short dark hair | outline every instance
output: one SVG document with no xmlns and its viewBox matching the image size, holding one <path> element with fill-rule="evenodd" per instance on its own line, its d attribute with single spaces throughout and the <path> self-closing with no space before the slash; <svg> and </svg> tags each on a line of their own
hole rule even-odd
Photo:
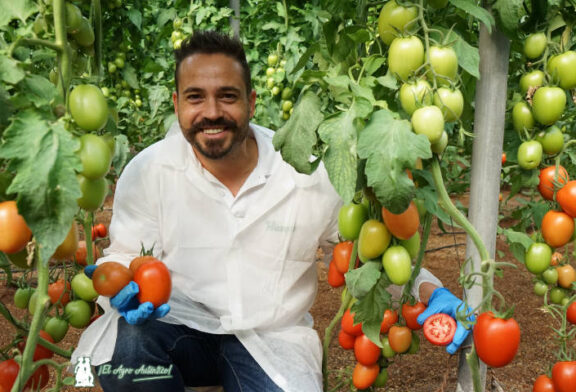
<svg viewBox="0 0 576 392">
<path fill-rule="evenodd" d="M 248 94 L 252 90 L 250 69 L 248 65 L 242 43 L 237 38 L 214 31 L 197 31 L 183 41 L 179 49 L 174 50 L 175 60 L 175 83 L 176 91 L 178 91 L 178 74 L 181 62 L 189 56 L 196 54 L 224 54 L 234 59 L 241 65 L 243 72 L 243 77 Z"/>
</svg>

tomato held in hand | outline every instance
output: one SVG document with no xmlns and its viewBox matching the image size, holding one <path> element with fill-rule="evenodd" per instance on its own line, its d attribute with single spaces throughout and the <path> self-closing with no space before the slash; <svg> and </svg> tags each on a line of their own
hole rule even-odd
<svg viewBox="0 0 576 392">
<path fill-rule="evenodd" d="M 437 313 L 427 318 L 423 326 L 424 335 L 429 342 L 435 345 L 442 346 L 450 344 L 454 337 L 457 325 L 455 320 L 449 315 L 442 313 Z"/>
<path fill-rule="evenodd" d="M 426 304 L 425 306 L 422 302 L 418 302 L 413 305 L 406 303 L 402 305 L 402 309 L 401 313 L 408 327 L 413 330 L 418 330 L 424 327 L 417 322 L 417 318 L 426 308 Z"/>
<path fill-rule="evenodd" d="M 551 378 L 544 374 L 542 374 L 536 378 L 535 383 L 534 381 L 532 392 L 555 392 L 554 386 Z"/>
<path fill-rule="evenodd" d="M 573 392 L 576 385 L 576 361 L 560 361 L 555 364 L 552 369 L 552 379 L 554 386 L 554 392 Z"/>
<path fill-rule="evenodd" d="M 363 334 L 355 338 L 354 347 L 354 352 L 356 360 L 360 363 L 367 366 L 377 363 L 377 362 L 380 357 L 381 353 L 381 349 L 366 336 Z"/>
<path fill-rule="evenodd" d="M 138 299 L 140 303 L 151 302 L 155 308 L 163 304 L 168 302 L 171 293 L 172 287 L 170 272 L 166 266 L 162 261 L 155 261 L 141 265 L 134 274 L 134 280 L 138 285 L 140 290 L 138 294 Z"/>
<path fill-rule="evenodd" d="M 16 201 L 11 200 L 9 201 L 0 202 L 0 251 L 9 254 L 16 253 L 24 249 L 31 238 L 32 234 L 23 217 L 19 214 Z"/>
<path fill-rule="evenodd" d="M 576 179 L 568 182 L 557 192 L 556 199 L 560 205 L 563 211 L 573 218 L 576 218 Z"/>
<path fill-rule="evenodd" d="M 92 276 L 92 280 L 94 288 L 98 294 L 109 297 L 114 296 L 133 279 L 133 272 L 127 267 L 120 263 L 111 261 L 109 262 L 105 262 L 99 265 L 94 271 Z"/>
<path fill-rule="evenodd" d="M 374 383 L 380 372 L 380 368 L 377 363 L 367 366 L 360 363 L 357 363 L 353 371 L 352 380 L 354 385 L 358 390 L 362 390 L 370 387 Z"/>
<path fill-rule="evenodd" d="M 547 200 L 553 200 L 554 189 L 555 191 L 563 187 L 569 180 L 569 176 L 567 171 L 563 166 L 559 165 L 557 173 L 556 172 L 556 166 L 549 166 L 540 170 L 539 178 L 539 182 L 538 189 L 543 198 Z"/>
<path fill-rule="evenodd" d="M 520 329 L 518 324 L 513 318 L 505 319 L 495 317 L 491 311 L 482 313 L 478 316 L 477 321 L 473 329 L 473 338 L 477 353 L 480 359 L 489 366 L 494 367 L 501 367 L 506 365 L 513 360 L 517 352 L 520 341 Z"/>
<path fill-rule="evenodd" d="M 398 214 L 394 214 L 384 207 L 382 207 L 381 212 L 384 223 L 393 236 L 401 240 L 407 240 L 413 236 L 418 230 L 420 223 L 418 210 L 415 203 L 411 201 L 406 210 Z"/>
</svg>

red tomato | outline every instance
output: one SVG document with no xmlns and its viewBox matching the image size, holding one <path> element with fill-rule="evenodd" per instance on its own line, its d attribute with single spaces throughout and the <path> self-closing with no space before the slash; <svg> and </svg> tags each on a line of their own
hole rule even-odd
<svg viewBox="0 0 576 392">
<path fill-rule="evenodd" d="M 435 345 L 442 346 L 450 344 L 453 340 L 457 325 L 455 320 L 449 315 L 442 313 L 437 313 L 427 318 L 423 326 L 424 335 L 429 342 Z"/>
<path fill-rule="evenodd" d="M 426 304 L 425 306 L 422 302 L 418 302 L 413 305 L 406 303 L 402 305 L 402 315 L 408 327 L 413 330 L 418 330 L 424 327 L 417 322 L 417 318 L 426 308 Z"/>
<path fill-rule="evenodd" d="M 386 334 L 384 333 L 388 333 L 389 329 L 398 321 L 398 315 L 397 311 L 389 309 L 387 309 L 384 313 L 383 319 L 381 325 L 380 332 Z"/>
<path fill-rule="evenodd" d="M 335 260 L 333 258 L 329 264 L 329 265 L 327 277 L 327 280 L 330 286 L 334 288 L 340 287 L 344 285 L 345 283 L 345 277 L 343 273 L 339 272 L 336 266 Z"/>
<path fill-rule="evenodd" d="M 502 155 L 501 162 L 503 166 L 505 164 L 507 159 L 506 152 L 503 152 Z"/>
<path fill-rule="evenodd" d="M 94 288 L 98 294 L 109 297 L 114 296 L 133 279 L 133 275 L 132 270 L 120 263 L 111 261 L 109 262 L 105 262 L 101 264 L 95 269 L 92 277 L 92 281 Z"/>
<path fill-rule="evenodd" d="M 555 392 L 554 386 L 552 380 L 547 375 L 541 374 L 543 375 L 538 376 L 535 381 L 533 387 L 532 392 Z"/>
<path fill-rule="evenodd" d="M 41 359 L 47 359 L 52 358 L 53 352 L 49 349 L 43 346 L 38 342 L 37 343 L 33 356 L 33 361 L 37 361 Z M 39 336 L 45 340 L 51 342 L 49 343 L 54 343 L 52 336 L 45 331 L 40 329 Z M 18 346 L 19 350 L 23 353 L 26 345 L 27 337 L 25 337 L 23 341 L 19 342 Z"/>
<path fill-rule="evenodd" d="M 31 238 L 32 234 L 23 217 L 19 214 L 16 201 L 11 200 L 9 201 L 0 202 L 0 251 L 9 254 L 20 252 L 24 248 Z"/>
<path fill-rule="evenodd" d="M 367 366 L 377 363 L 377 362 L 380 357 L 381 353 L 381 349 L 366 336 L 363 334 L 355 338 L 354 347 L 354 352 L 356 360 L 360 363 Z"/>
<path fill-rule="evenodd" d="M 555 364 L 552 369 L 552 379 L 554 387 L 555 392 L 574 392 L 576 384 L 576 361 L 560 361 Z"/>
<path fill-rule="evenodd" d="M 380 369 L 379 365 L 377 363 L 367 366 L 360 363 L 357 363 L 353 371 L 352 380 L 355 387 L 360 390 L 365 389 L 371 386 L 379 375 Z"/>
<path fill-rule="evenodd" d="M 567 308 L 567 313 L 566 315 L 567 321 L 573 324 L 576 324 L 576 302 L 572 302 Z"/>
<path fill-rule="evenodd" d="M 395 325 L 390 328 L 388 333 L 388 337 L 391 348 L 397 353 L 403 353 L 407 351 L 410 347 L 412 339 L 412 331 L 408 327 L 404 326 Z"/>
<path fill-rule="evenodd" d="M 343 315 L 341 322 L 341 326 L 344 331 L 349 334 L 355 336 L 359 336 L 363 334 L 362 329 L 362 323 L 354 324 L 354 314 L 350 312 L 350 309 L 347 309 Z"/>
<path fill-rule="evenodd" d="M 139 303 L 150 302 L 156 307 L 160 306 L 168 301 L 170 297 L 172 287 L 170 273 L 168 269 L 164 263 L 160 261 L 154 261 L 141 265 L 134 274 L 134 280 L 138 285 L 140 289 L 138 296 Z"/>
<path fill-rule="evenodd" d="M 538 189 L 544 199 L 549 200 L 553 200 L 554 190 L 559 188 L 569 181 L 569 176 L 566 170 L 563 166 L 559 165 L 558 168 L 558 174 L 555 179 L 556 166 L 551 166 L 544 168 L 540 170 L 539 181 Z M 554 186 L 555 182 L 558 186 Z"/>
<path fill-rule="evenodd" d="M 19 370 L 19 366 L 17 362 L 13 359 L 10 359 L 0 362 L 0 384 L 4 390 L 9 391 L 11 390 L 14 383 L 17 377 Z"/>
<path fill-rule="evenodd" d="M 151 255 L 143 255 L 145 256 L 140 256 L 133 259 L 131 262 L 129 267 L 132 272 L 135 273 L 140 266 L 149 262 L 152 262 L 161 261 Z"/>
<path fill-rule="evenodd" d="M 353 241 L 344 241 L 339 243 L 334 247 L 333 252 L 333 258 L 336 268 L 340 273 L 344 274 L 348 271 L 349 267 L 349 263 L 353 248 Z"/>
<path fill-rule="evenodd" d="M 574 233 L 575 224 L 574 223 L 574 219 L 566 213 L 559 211 L 550 210 L 543 216 L 541 227 L 542 235 L 547 244 L 553 247 L 562 247 L 570 241 Z"/>
<path fill-rule="evenodd" d="M 103 238 L 107 236 L 107 229 L 105 225 L 101 223 L 99 223 L 92 227 L 92 231 L 91 236 L 93 241 L 97 238 Z"/>
<path fill-rule="evenodd" d="M 338 336 L 338 340 L 341 347 L 347 350 L 349 349 L 353 349 L 354 347 L 354 343 L 356 339 L 356 336 L 348 334 L 343 330 L 341 329 Z"/>
<path fill-rule="evenodd" d="M 51 284 L 48 287 L 48 294 L 50 298 L 51 303 L 55 305 L 58 301 L 64 307 L 70 300 L 70 295 L 71 287 L 70 283 L 61 279 Z"/>
<path fill-rule="evenodd" d="M 492 367 L 501 367 L 511 362 L 514 358 L 518 349 L 520 341 L 520 329 L 518 324 L 513 318 L 505 319 L 495 317 L 491 311 L 482 313 L 478 316 L 477 321 L 473 329 L 473 337 L 477 353 L 480 359 L 488 365 Z"/>
<path fill-rule="evenodd" d="M 559 204 L 564 212 L 565 212 L 573 218 L 576 218 L 576 179 L 568 182 L 557 192 L 556 199 Z"/>
<path fill-rule="evenodd" d="M 383 207 L 381 211 L 384 223 L 394 237 L 402 240 L 406 240 L 412 237 L 416 232 L 420 224 L 420 220 L 418 210 L 414 202 L 411 202 L 406 210 L 399 214 L 394 214 Z"/>
<path fill-rule="evenodd" d="M 87 253 L 86 242 L 82 240 L 78 242 L 78 246 L 76 251 L 75 254 L 75 259 L 76 263 L 80 265 L 85 266 L 87 265 Z M 93 258 L 93 262 L 100 257 L 100 254 L 98 248 L 93 244 L 92 248 Z"/>
</svg>

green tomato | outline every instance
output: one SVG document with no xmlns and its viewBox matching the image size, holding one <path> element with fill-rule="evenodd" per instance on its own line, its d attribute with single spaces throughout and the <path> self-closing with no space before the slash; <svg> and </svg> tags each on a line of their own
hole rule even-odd
<svg viewBox="0 0 576 392">
<path fill-rule="evenodd" d="M 576 68 L 576 51 L 567 51 L 550 59 L 547 67 L 548 73 L 552 76 L 554 80 L 558 82 L 561 88 L 568 90 L 576 87 L 576 72 L 574 71 Z"/>
<path fill-rule="evenodd" d="M 292 110 L 293 104 L 293 102 L 289 100 L 286 100 L 282 102 L 282 110 L 285 112 L 289 112 L 291 108 Z"/>
<path fill-rule="evenodd" d="M 70 112 L 73 118 L 80 127 L 89 131 L 97 131 L 104 127 L 108 119 L 108 106 L 105 98 L 100 88 L 91 84 L 77 85 L 69 94 L 68 103 Z"/>
<path fill-rule="evenodd" d="M 83 47 L 88 47 L 94 44 L 95 38 L 94 31 L 88 19 L 83 16 L 81 20 L 81 25 L 77 32 L 72 35 L 77 44 Z"/>
<path fill-rule="evenodd" d="M 173 49 L 175 50 L 179 50 L 181 47 L 183 40 L 181 39 L 177 39 L 177 40 L 173 42 Z"/>
<path fill-rule="evenodd" d="M 546 48 L 547 44 L 547 40 L 546 33 L 541 32 L 531 34 L 525 39 L 523 49 L 524 55 L 529 59 L 535 59 L 541 56 Z"/>
<path fill-rule="evenodd" d="M 410 115 L 419 107 L 423 105 L 426 106 L 432 104 L 432 90 L 430 84 L 426 81 L 421 79 L 415 82 L 407 82 L 402 84 L 399 93 L 400 102 L 403 109 Z"/>
<path fill-rule="evenodd" d="M 389 378 L 388 373 L 386 368 L 382 368 L 382 369 L 376 378 L 372 385 L 372 386 L 377 388 L 385 386 Z"/>
<path fill-rule="evenodd" d="M 266 81 L 266 86 L 268 89 L 272 89 L 275 85 L 275 81 L 273 77 L 268 77 Z"/>
<path fill-rule="evenodd" d="M 268 67 L 266 70 L 266 76 L 268 77 L 272 77 L 275 73 L 275 68 L 271 67 Z"/>
<path fill-rule="evenodd" d="M 464 98 L 461 91 L 458 89 L 453 89 L 442 87 L 437 89 L 434 95 L 433 103 L 441 109 L 446 122 L 450 122 L 458 120 L 463 112 L 464 104 Z"/>
<path fill-rule="evenodd" d="M 284 100 L 289 100 L 292 96 L 293 93 L 292 88 L 288 87 L 285 87 L 282 91 L 281 98 Z"/>
<path fill-rule="evenodd" d="M 114 60 L 114 64 L 118 67 L 117 68 L 123 69 L 125 65 L 125 62 L 123 58 L 118 57 Z"/>
<path fill-rule="evenodd" d="M 520 133 L 526 130 L 530 130 L 534 128 L 535 124 L 534 116 L 530 107 L 526 101 L 522 101 L 515 104 L 512 111 L 512 116 L 513 126 L 516 131 Z"/>
<path fill-rule="evenodd" d="M 531 170 L 536 168 L 540 165 L 542 158 L 543 151 L 542 146 L 539 142 L 534 140 L 524 142 L 519 146 L 517 156 L 518 154 L 518 163 L 520 167 L 526 170 Z"/>
<path fill-rule="evenodd" d="M 447 47 L 431 46 L 429 52 L 429 66 L 430 70 L 428 73 L 428 77 L 432 80 L 435 76 L 437 82 L 441 85 L 446 85 L 455 80 L 457 76 L 458 66 L 458 59 L 456 53 L 453 48 Z"/>
<path fill-rule="evenodd" d="M 269 54 L 267 58 L 267 63 L 269 67 L 273 67 L 277 65 L 279 58 L 280 57 L 276 54 L 272 53 L 273 54 Z"/>
<path fill-rule="evenodd" d="M 66 12 L 66 30 L 68 34 L 73 34 L 77 33 L 80 29 L 82 24 L 82 13 L 80 9 L 75 5 L 67 1 L 65 6 Z"/>
<path fill-rule="evenodd" d="M 438 155 L 441 155 L 444 151 L 448 144 L 449 139 L 448 135 L 446 131 L 443 131 L 442 135 L 439 141 L 435 142 L 436 143 L 431 144 L 431 148 L 432 152 Z"/>
<path fill-rule="evenodd" d="M 371 218 L 363 223 L 358 238 L 358 253 L 360 260 L 365 261 L 381 256 L 389 245 L 391 240 L 391 234 L 385 225 L 381 222 Z"/>
<path fill-rule="evenodd" d="M 177 17 L 173 20 L 173 29 L 176 30 L 180 29 L 183 25 L 183 20 L 181 18 Z"/>
<path fill-rule="evenodd" d="M 30 301 L 30 299 L 35 290 L 34 289 L 30 287 L 25 287 L 27 288 L 18 288 L 15 293 L 14 296 L 14 304 L 17 308 L 21 309 L 25 309 L 27 308 Z"/>
<path fill-rule="evenodd" d="M 543 85 L 545 79 L 545 75 L 543 71 L 539 70 L 535 70 L 526 73 L 520 78 L 519 85 L 521 90 L 523 94 L 526 94 L 530 88 L 537 88 Z"/>
<path fill-rule="evenodd" d="M 380 37 L 387 46 L 398 36 L 398 32 L 403 33 L 408 25 L 410 31 L 416 30 L 417 26 L 414 22 L 418 16 L 418 8 L 415 6 L 409 6 L 405 7 L 397 4 L 395 0 L 391 0 L 384 5 L 379 15 L 378 22 L 378 30 Z"/>
<path fill-rule="evenodd" d="M 45 331 L 52 337 L 55 343 L 60 342 L 65 336 L 69 328 L 69 323 L 64 319 L 56 317 L 50 317 L 45 321 L 43 329 Z"/>
<path fill-rule="evenodd" d="M 340 235 L 343 239 L 352 241 L 358 239 L 362 226 L 368 218 L 368 209 L 362 204 L 357 204 L 352 202 L 342 206 L 339 211 L 338 218 L 338 228 Z"/>
<path fill-rule="evenodd" d="M 559 153 L 563 149 L 564 145 L 564 135 L 559 127 L 552 125 L 552 126 L 541 132 L 537 135 L 536 140 L 541 143 L 544 153 L 550 155 L 554 155 Z"/>
<path fill-rule="evenodd" d="M 173 43 L 178 40 L 183 38 L 183 35 L 181 31 L 176 30 L 171 33 L 171 39 L 172 43 Z"/>
<path fill-rule="evenodd" d="M 65 306 L 64 313 L 65 319 L 67 319 L 70 325 L 76 328 L 82 328 L 86 327 L 89 323 L 92 315 L 92 311 L 91 307 L 89 303 L 80 299 L 71 301 Z"/>
<path fill-rule="evenodd" d="M 551 248 L 545 243 L 541 243 L 535 242 L 529 246 L 525 256 L 525 261 L 526 267 L 528 271 L 534 274 L 539 274 L 543 273 L 546 269 L 550 267 L 550 263 L 552 254 Z"/>
<path fill-rule="evenodd" d="M 280 94 L 282 88 L 279 86 L 275 86 L 273 88 L 272 86 L 271 94 L 274 96 L 278 96 L 276 95 Z"/>
<path fill-rule="evenodd" d="M 108 173 L 111 164 L 112 156 L 109 146 L 103 138 L 94 134 L 85 134 L 80 137 L 81 147 L 78 154 L 84 169 L 79 173 L 88 179 L 95 180 L 103 177 Z"/>
<path fill-rule="evenodd" d="M 411 120 L 412 128 L 416 134 L 422 134 L 426 136 L 431 144 L 438 142 L 442 137 L 444 130 L 444 118 L 441 109 L 436 106 L 425 106 L 418 109 L 416 109 L 412 115 Z"/>
<path fill-rule="evenodd" d="M 544 296 L 547 293 L 548 289 L 548 285 L 544 282 L 539 280 L 534 283 L 533 291 L 536 295 L 540 296 Z"/>
<path fill-rule="evenodd" d="M 420 232 L 419 234 L 418 230 L 413 236 L 406 240 L 400 240 L 400 245 L 402 245 L 408 252 L 411 258 L 411 259 L 415 259 L 418 255 L 420 250 L 421 242 Z"/>
<path fill-rule="evenodd" d="M 551 125 L 559 120 L 565 109 L 566 105 L 566 93 L 561 87 L 541 87 L 534 93 L 532 105 L 532 110 L 536 121 L 543 125 Z"/>
<path fill-rule="evenodd" d="M 411 257 L 407 250 L 402 245 L 396 245 L 388 248 L 384 253 L 382 257 L 382 262 L 385 271 L 392 283 L 399 285 L 403 285 L 409 281 L 411 274 Z"/>
<path fill-rule="evenodd" d="M 35 290 L 34 290 L 31 295 L 28 302 L 28 309 L 29 313 L 33 315 L 35 313 L 36 307 L 36 303 L 38 295 L 37 291 Z"/>
<path fill-rule="evenodd" d="M 544 281 L 548 284 L 552 285 L 556 285 L 558 281 L 558 277 L 559 275 L 557 269 L 554 267 L 549 267 L 542 273 L 542 277 Z"/>
<path fill-rule="evenodd" d="M 391 348 L 388 337 L 387 335 L 381 339 L 382 349 L 382 355 L 386 358 L 390 358 L 394 357 L 397 353 Z"/>
<path fill-rule="evenodd" d="M 75 297 L 79 298 L 85 301 L 92 301 L 96 299 L 99 295 L 94 288 L 92 280 L 83 272 L 77 274 L 72 278 L 71 283 L 71 287 Z"/>
<path fill-rule="evenodd" d="M 101 207 L 108 193 L 108 183 L 104 177 L 95 180 L 91 180 L 79 174 L 77 176 L 82 196 L 76 200 L 79 207 L 87 211 L 95 211 Z"/>
<path fill-rule="evenodd" d="M 7 255 L 10 261 L 16 266 L 20 268 L 27 269 L 31 269 L 34 264 L 34 260 L 30 266 L 28 263 L 28 255 L 29 255 L 25 247 L 24 249 L 16 253 L 8 254 Z"/>
<path fill-rule="evenodd" d="M 424 64 L 424 47 L 422 41 L 416 36 L 395 38 L 390 45 L 388 56 L 389 71 L 394 74 L 402 80 L 406 80 L 411 75 L 421 66 Z"/>
<path fill-rule="evenodd" d="M 566 290 L 560 287 L 554 287 L 550 290 L 550 294 L 549 297 L 551 302 L 555 304 L 560 304 L 566 299 L 567 295 Z"/>
<path fill-rule="evenodd" d="M 446 4 L 447 6 L 449 0 L 428 0 L 428 3 L 432 8 L 439 9 L 446 7 Z"/>
<path fill-rule="evenodd" d="M 412 338 L 411 342 L 410 347 L 407 353 L 410 354 L 414 354 L 418 353 L 420 346 L 420 339 L 419 335 L 416 331 L 412 331 Z"/>
</svg>

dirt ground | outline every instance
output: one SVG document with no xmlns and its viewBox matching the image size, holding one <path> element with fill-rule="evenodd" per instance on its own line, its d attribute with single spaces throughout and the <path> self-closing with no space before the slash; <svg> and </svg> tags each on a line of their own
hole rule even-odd
<svg viewBox="0 0 576 392">
<path fill-rule="evenodd" d="M 504 278 L 497 278 L 496 287 L 510 304 L 515 304 L 515 317 L 521 328 L 521 344 L 517 355 L 512 363 L 502 368 L 488 369 L 486 392 L 527 392 L 532 390 L 532 383 L 538 375 L 548 371 L 555 361 L 556 347 L 552 327 L 556 326 L 552 317 L 541 310 L 542 299 L 532 293 L 532 276 L 524 267 L 516 262 L 502 238 L 497 238 L 497 259 L 515 263 L 519 268 L 504 268 Z M 458 355 L 449 356 L 443 348 L 430 345 L 419 331 L 421 339 L 420 351 L 416 354 L 397 356 L 389 368 L 389 380 L 384 391 L 389 392 L 432 392 L 455 391 L 457 377 Z M 446 287 L 460 296 L 462 291 L 457 282 L 459 270 L 465 255 L 465 235 L 457 228 L 446 227 L 447 233 L 443 232 L 434 224 L 423 265 L 441 279 Z M 333 289 L 326 282 L 327 269 L 322 262 L 317 262 L 319 281 L 318 295 L 311 312 L 314 317 L 316 329 L 321 337 L 339 307 L 341 289 Z M 336 387 L 344 377 L 349 377 L 355 362 L 353 352 L 344 350 L 338 346 L 336 327 L 330 348 L 328 363 L 331 390 L 350 391 L 348 386 Z M 13 290 L 0 283 L 0 300 L 18 317 L 24 317 L 26 312 L 12 307 Z M 3 348 L 13 339 L 15 330 L 4 318 L 0 316 L 0 344 Z M 65 348 L 72 348 L 77 341 L 81 331 L 71 328 L 67 336 L 59 345 Z M 96 222 L 109 223 L 110 207 L 108 202 L 107 207 L 97 217 Z M 98 388 L 80 388 L 66 387 L 61 391 L 102 391 Z M 514 208 L 514 201 L 502 208 Z"/>
</svg>

